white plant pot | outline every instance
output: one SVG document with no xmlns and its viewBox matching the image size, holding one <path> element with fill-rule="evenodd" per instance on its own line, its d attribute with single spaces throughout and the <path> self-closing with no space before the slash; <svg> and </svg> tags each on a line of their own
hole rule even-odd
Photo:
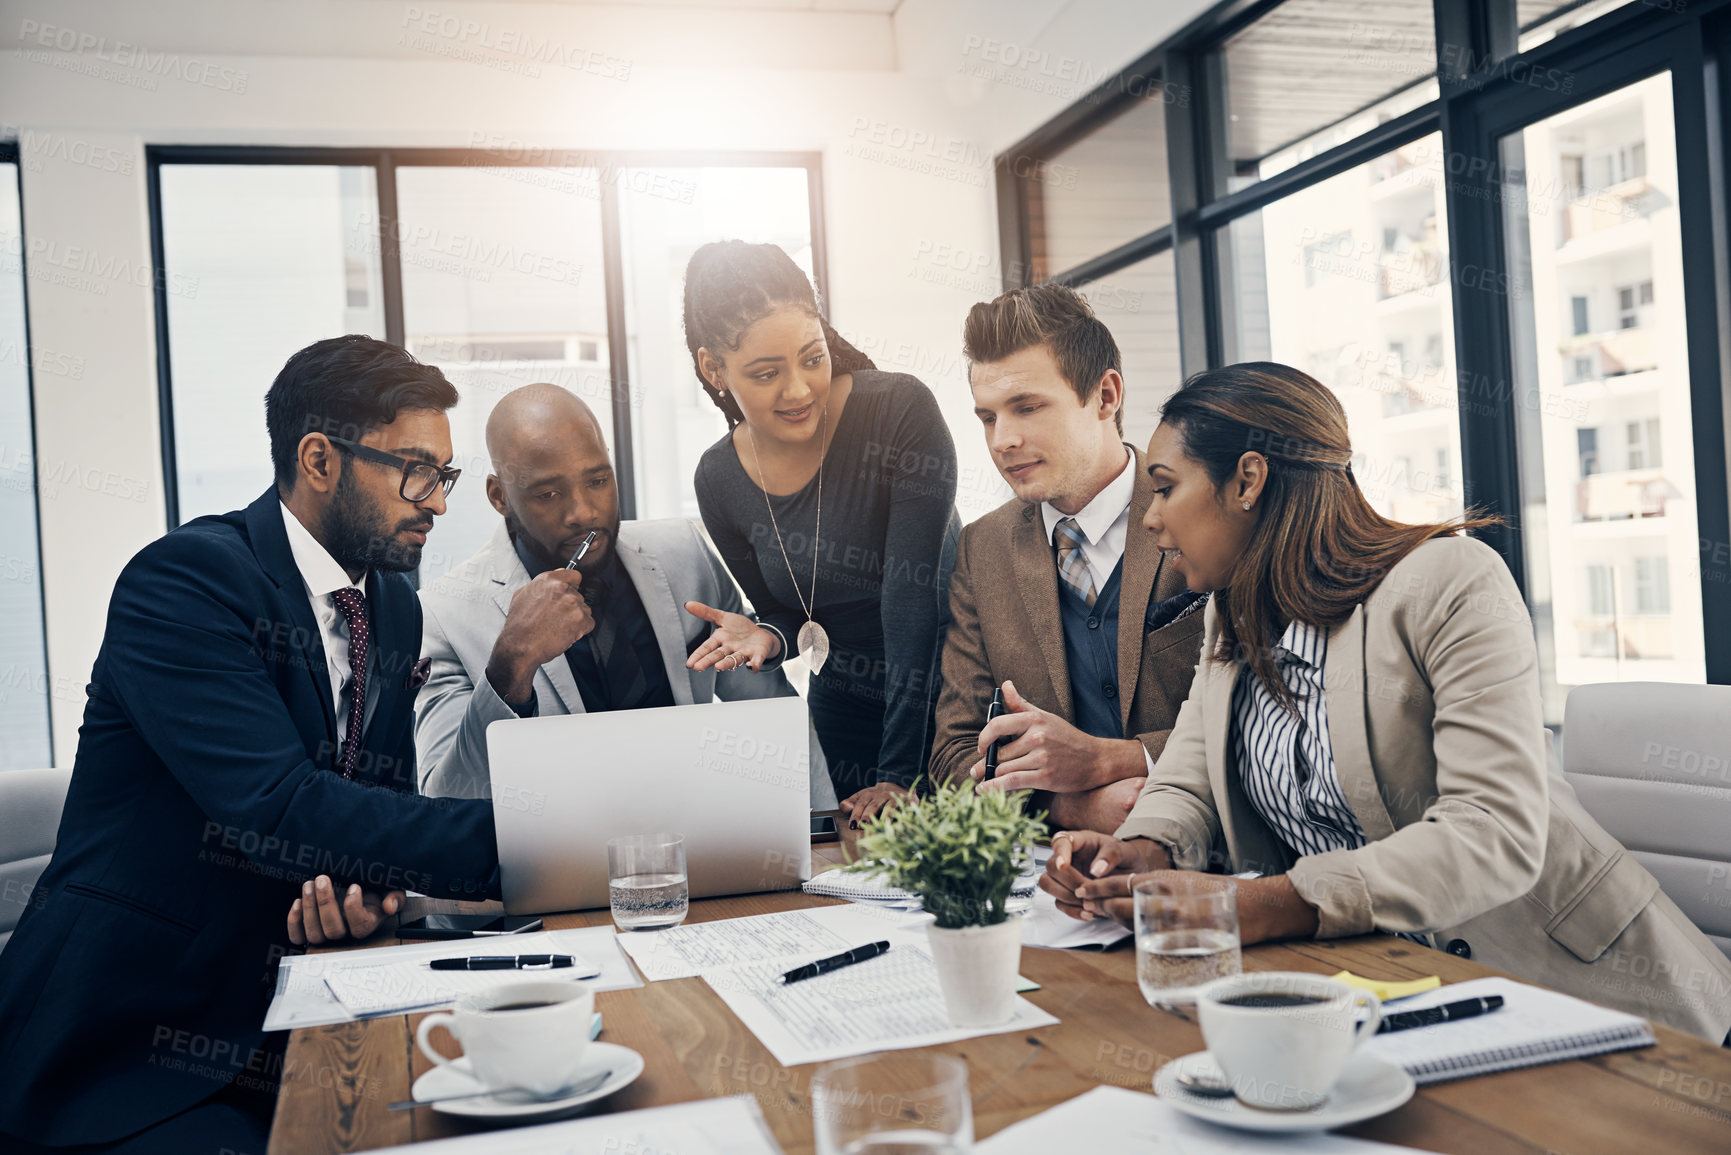
<svg viewBox="0 0 1731 1155">
<path fill-rule="evenodd" d="M 1022 936 L 1021 916 L 1014 915 L 993 926 L 946 929 L 931 925 L 926 929 L 948 1015 L 954 1025 L 964 1027 L 994 1026 L 1006 1022 L 1014 1015 Z"/>
</svg>

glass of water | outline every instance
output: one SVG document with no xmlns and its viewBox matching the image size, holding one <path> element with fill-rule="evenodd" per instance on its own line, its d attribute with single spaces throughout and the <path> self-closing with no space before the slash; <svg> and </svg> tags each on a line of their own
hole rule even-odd
<svg viewBox="0 0 1731 1155">
<path fill-rule="evenodd" d="M 1234 880 L 1220 876 L 1176 874 L 1139 883 L 1134 889 L 1134 923 L 1139 985 L 1146 1000 L 1154 1006 L 1193 1005 L 1197 988 L 1217 978 L 1241 973 L 1241 949 Z"/>
<path fill-rule="evenodd" d="M 811 1091 L 816 1155 L 949 1155 L 972 1151 L 973 1124 L 966 1063 L 952 1055 L 929 1052 L 900 1052 L 841 1060 L 823 1065 L 812 1078 Z"/>
<path fill-rule="evenodd" d="M 608 841 L 609 890 L 612 918 L 617 928 L 626 931 L 663 929 L 679 925 L 688 913 L 688 885 L 683 835 L 663 833 L 617 837 Z"/>
</svg>

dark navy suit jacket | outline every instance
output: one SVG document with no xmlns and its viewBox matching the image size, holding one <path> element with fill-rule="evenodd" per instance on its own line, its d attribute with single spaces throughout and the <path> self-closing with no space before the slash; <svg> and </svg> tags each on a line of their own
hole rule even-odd
<svg viewBox="0 0 1731 1155">
<path fill-rule="evenodd" d="M 54 854 L 0 962 L 0 1132 L 54 1145 L 108 1141 L 131 1134 L 209 1097 L 239 1075 L 263 1081 L 280 1075 L 281 1038 L 261 1031 L 278 958 L 287 951 L 286 914 L 303 881 L 321 872 L 376 889 L 402 887 L 441 897 L 497 897 L 497 853 L 490 803 L 418 797 L 412 729 L 413 677 L 422 633 L 419 602 L 404 576 L 372 573 L 366 583 L 379 692 L 354 782 L 332 770 L 340 744 L 319 630 L 272 490 L 242 511 L 195 520 L 147 546 L 125 567 L 113 591 L 103 645 L 95 661 L 72 779 Z"/>
</svg>

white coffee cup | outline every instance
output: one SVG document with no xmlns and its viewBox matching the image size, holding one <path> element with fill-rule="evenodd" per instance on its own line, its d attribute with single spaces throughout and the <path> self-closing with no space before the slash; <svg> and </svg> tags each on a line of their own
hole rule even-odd
<svg viewBox="0 0 1731 1155">
<path fill-rule="evenodd" d="M 435 1026 L 444 1025 L 461 1045 L 475 1077 L 486 1087 L 495 1090 L 519 1089 L 544 1095 L 568 1086 L 575 1080 L 589 1041 L 594 995 L 588 984 L 576 981 L 510 981 L 458 1000 L 451 1011 L 432 1014 L 422 1019 L 417 1031 L 417 1045 L 433 1064 L 444 1065 L 455 1061 L 433 1050 L 428 1037 Z"/>
<path fill-rule="evenodd" d="M 1201 1029 L 1208 1048 L 1241 1102 L 1254 1107 L 1275 1110 L 1307 1110 L 1324 1102 L 1353 1051 L 1375 1032 L 1382 1016 L 1380 1000 L 1373 994 L 1320 975 L 1291 972 L 1257 972 L 1219 978 L 1201 988 L 1197 997 Z"/>
</svg>

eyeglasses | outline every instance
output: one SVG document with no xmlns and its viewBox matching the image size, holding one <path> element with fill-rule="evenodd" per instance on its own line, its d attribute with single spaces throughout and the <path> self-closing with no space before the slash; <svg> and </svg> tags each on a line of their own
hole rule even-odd
<svg viewBox="0 0 1731 1155">
<path fill-rule="evenodd" d="M 425 500 L 442 484 L 444 493 L 448 496 L 462 471 L 456 468 L 436 466 L 425 462 L 407 459 L 342 438 L 327 435 L 328 440 L 348 450 L 360 459 L 401 469 L 402 475 L 399 493 L 404 500 L 413 503 Z"/>
</svg>

